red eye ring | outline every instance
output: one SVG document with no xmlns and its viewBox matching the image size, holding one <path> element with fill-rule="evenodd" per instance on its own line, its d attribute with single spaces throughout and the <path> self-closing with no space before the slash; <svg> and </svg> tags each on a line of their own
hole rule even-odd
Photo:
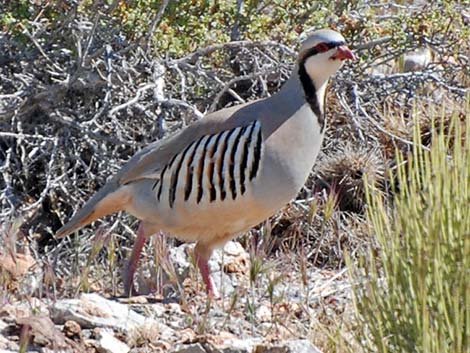
<svg viewBox="0 0 470 353">
<path fill-rule="evenodd" d="M 322 43 L 317 44 L 314 48 L 315 48 L 318 53 L 322 53 L 327 51 L 331 49 L 330 48 L 327 44 L 322 42 Z"/>
</svg>

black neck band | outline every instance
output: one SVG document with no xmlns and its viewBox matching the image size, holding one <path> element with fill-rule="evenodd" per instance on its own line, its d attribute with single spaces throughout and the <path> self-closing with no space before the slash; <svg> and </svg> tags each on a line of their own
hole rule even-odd
<svg viewBox="0 0 470 353">
<path fill-rule="evenodd" d="M 323 131 L 325 125 L 325 121 L 324 114 L 320 106 L 316 92 L 317 90 L 312 80 L 308 74 L 306 70 L 305 63 L 306 59 L 311 56 L 306 56 L 300 63 L 298 72 L 300 81 L 304 90 L 305 98 L 311 109 L 317 118 L 322 131 Z"/>
<path fill-rule="evenodd" d="M 305 64 L 304 62 L 301 62 L 299 66 L 298 74 L 305 94 L 305 98 L 311 109 L 318 119 L 321 127 L 323 130 L 324 121 L 323 112 L 320 106 L 316 92 L 316 88 L 312 80 L 306 71 Z"/>
<path fill-rule="evenodd" d="M 314 82 L 308 74 L 306 70 L 305 64 L 307 60 L 311 57 L 320 53 L 316 46 L 308 49 L 302 57 L 299 63 L 299 68 L 298 72 L 301 83 L 305 94 L 305 98 L 311 109 L 317 118 L 322 131 L 325 126 L 325 115 L 322 109 L 318 100 L 317 93 L 317 87 L 315 87 Z M 344 42 L 329 42 L 324 44 L 330 49 L 344 45 Z"/>
</svg>

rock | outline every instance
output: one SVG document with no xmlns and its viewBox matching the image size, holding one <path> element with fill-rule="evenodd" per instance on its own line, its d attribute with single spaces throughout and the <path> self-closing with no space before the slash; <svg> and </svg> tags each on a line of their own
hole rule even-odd
<svg viewBox="0 0 470 353">
<path fill-rule="evenodd" d="M 162 349 L 161 347 L 135 347 L 134 349 L 133 347 L 129 353 L 165 353 L 170 352 L 166 349 Z"/>
<path fill-rule="evenodd" d="M 117 299 L 120 303 L 134 305 L 139 305 L 148 304 L 149 302 L 148 297 L 144 295 L 138 295 L 127 298 L 128 297 L 121 298 L 117 298 Z"/>
<path fill-rule="evenodd" d="M 151 344 L 153 345 L 158 342 L 162 343 L 173 340 L 177 334 L 176 332 L 169 327 L 163 324 L 154 321 L 145 324 L 136 328 L 132 330 L 128 333 L 127 338 L 128 343 L 132 346 L 142 346 L 146 344 Z"/>
<path fill-rule="evenodd" d="M 0 320 L 0 335 L 3 331 L 4 330 L 9 326 L 9 325 L 2 320 Z"/>
<path fill-rule="evenodd" d="M 52 346 L 58 349 L 65 348 L 69 347 L 65 336 L 60 330 L 56 328 L 54 324 L 50 318 L 45 316 L 30 316 L 26 317 L 17 318 L 17 323 L 23 326 L 23 330 L 24 329 L 28 330 L 28 334 L 33 338 L 33 342 L 41 346 Z"/>
<path fill-rule="evenodd" d="M 96 348 L 99 353 L 127 353 L 131 350 L 126 344 L 115 337 L 112 331 L 107 330 L 103 329 L 95 330 L 96 334 Z"/>
<path fill-rule="evenodd" d="M 17 352 L 19 352 L 20 347 L 19 347 L 18 343 L 9 339 L 1 334 L 0 335 L 0 353 Z"/>
<path fill-rule="evenodd" d="M 180 345 L 175 348 L 172 352 L 173 353 L 208 353 L 200 343 L 196 343 L 194 344 L 184 345 Z"/>
<path fill-rule="evenodd" d="M 166 353 L 169 351 L 167 350 L 162 350 L 161 348 L 147 347 L 135 347 L 134 349 L 133 347 L 129 353 Z"/>
<path fill-rule="evenodd" d="M 57 301 L 53 306 L 51 310 L 51 316 L 56 324 L 62 324 L 68 320 L 72 320 L 76 322 L 83 328 L 105 327 L 124 331 L 126 333 L 145 324 L 154 323 L 160 327 L 160 332 L 164 332 L 168 335 L 174 334 L 172 330 L 166 326 L 160 324 L 156 321 L 139 314 L 132 310 L 126 305 L 106 299 L 97 294 L 82 294 L 79 299 L 66 299 Z"/>
<path fill-rule="evenodd" d="M 282 342 L 276 344 L 264 345 L 265 344 L 259 345 L 254 349 L 253 353 L 323 353 L 319 349 L 314 346 L 311 342 L 305 339 L 300 339 L 298 340 L 294 340 Z"/>
<path fill-rule="evenodd" d="M 162 303 L 155 303 L 157 304 L 153 304 L 147 305 L 149 311 L 150 309 L 151 313 L 152 311 L 153 317 L 157 317 L 160 318 L 164 316 L 166 309 L 164 304 Z"/>
<path fill-rule="evenodd" d="M 289 348 L 290 352 L 291 353 L 323 353 L 309 341 L 305 339 L 302 340 L 292 340 L 287 342 L 287 347 Z"/>
<path fill-rule="evenodd" d="M 214 283 L 215 287 L 217 288 L 219 293 L 225 297 L 230 296 L 235 290 L 235 288 L 232 281 L 232 278 L 222 271 L 218 271 L 216 272 L 212 272 L 212 276 Z"/>
<path fill-rule="evenodd" d="M 151 293 L 155 290 L 155 279 L 160 277 L 164 297 L 167 298 L 173 295 L 179 296 L 179 292 L 174 284 L 176 278 L 179 283 L 183 283 L 190 275 L 190 271 L 193 265 L 192 258 L 195 244 L 182 244 L 181 246 L 169 248 L 167 258 L 164 259 L 170 263 L 162 267 L 170 271 L 174 271 L 174 275 L 169 275 L 164 271 L 160 274 L 155 271 L 154 267 L 147 269 L 151 273 L 150 280 L 137 275 L 136 279 L 138 286 L 138 291 L 140 294 Z M 244 274 L 248 272 L 249 266 L 249 256 L 239 242 L 229 241 L 223 249 L 216 249 L 210 259 L 209 266 L 217 288 L 224 287 L 224 293 L 228 295 L 232 294 L 234 290 L 236 278 L 226 275 L 229 274 Z"/>
<path fill-rule="evenodd" d="M 212 342 L 211 346 L 207 347 L 207 352 L 210 353 L 252 353 L 255 347 L 261 343 L 261 338 L 250 338 L 242 339 L 234 337 L 232 338 L 228 338 L 223 340 L 223 342 Z"/>
<path fill-rule="evenodd" d="M 270 322 L 272 319 L 272 313 L 270 308 L 266 305 L 261 304 L 256 310 L 255 313 L 256 319 L 261 322 Z"/>
<path fill-rule="evenodd" d="M 26 301 L 11 303 L 6 304 L 0 307 L 0 316 L 6 324 L 16 324 L 17 318 L 23 318 L 31 316 L 49 316 L 49 311 L 47 305 L 39 299 L 33 297 Z"/>
<path fill-rule="evenodd" d="M 189 257 L 189 252 L 192 252 L 193 244 L 183 244 L 177 247 L 169 249 L 169 257 L 175 269 L 177 275 L 180 281 L 184 280 L 188 276 L 191 265 Z M 188 250 L 191 248 L 191 251 Z"/>
<path fill-rule="evenodd" d="M 430 49 L 426 47 L 422 48 L 419 48 L 407 53 L 403 57 L 403 72 L 421 71 L 431 62 L 432 58 L 432 54 Z"/>
<path fill-rule="evenodd" d="M 228 242 L 227 242 L 223 249 L 226 255 L 233 257 L 244 256 L 248 256 L 248 254 L 241 244 L 239 242 L 235 241 L 230 241 Z"/>
<path fill-rule="evenodd" d="M 11 280 L 17 280 L 26 275 L 30 271 L 32 267 L 37 266 L 35 259 L 29 254 L 23 254 L 14 252 L 10 252 L 4 253 L 0 252 L 0 271 L 5 272 L 9 275 Z"/>
<path fill-rule="evenodd" d="M 215 251 L 211 259 L 214 263 L 212 267 L 214 271 L 218 271 L 222 266 L 226 273 L 247 273 L 249 268 L 249 255 L 239 242 L 233 241 L 229 241 L 224 247 L 223 249 L 219 249 Z"/>
<path fill-rule="evenodd" d="M 0 252 L 0 273 L 2 273 L 4 277 L 4 281 L 11 290 L 17 289 L 22 295 L 30 295 L 35 292 L 42 281 L 42 272 L 40 267 L 32 256 L 28 252 L 24 253 L 13 252 Z"/>
<path fill-rule="evenodd" d="M 76 337 L 80 337 L 81 333 L 81 329 L 80 325 L 76 322 L 71 320 L 67 321 L 66 321 L 63 328 L 63 332 L 67 337 L 71 338 Z"/>
</svg>

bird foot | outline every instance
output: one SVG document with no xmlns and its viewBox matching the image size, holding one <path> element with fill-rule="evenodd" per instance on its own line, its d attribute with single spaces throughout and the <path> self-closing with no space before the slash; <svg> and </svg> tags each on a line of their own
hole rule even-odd
<svg viewBox="0 0 470 353">
<path fill-rule="evenodd" d="M 204 283 L 206 287 L 206 291 L 209 297 L 213 299 L 217 299 L 220 297 L 217 289 L 215 285 L 212 277 L 210 273 L 210 269 L 208 264 L 208 260 L 204 257 L 196 253 L 196 261 L 202 277 Z"/>
<path fill-rule="evenodd" d="M 134 277 L 135 269 L 132 269 L 133 265 L 129 262 L 126 266 L 126 267 L 123 274 L 123 278 L 124 296 L 129 297 L 138 295 L 139 293 L 135 290 L 133 281 Z"/>
<path fill-rule="evenodd" d="M 134 291 L 133 285 L 134 283 L 134 275 L 139 263 L 141 253 L 148 239 L 147 235 L 146 235 L 143 222 L 141 222 L 137 231 L 137 238 L 133 247 L 131 255 L 126 265 L 123 275 L 124 295 L 128 296 L 137 295 L 138 293 Z"/>
<path fill-rule="evenodd" d="M 207 294 L 210 299 L 218 299 L 220 298 L 220 294 L 216 287 L 215 288 L 213 281 L 209 287 L 207 283 L 206 282 Z"/>
</svg>

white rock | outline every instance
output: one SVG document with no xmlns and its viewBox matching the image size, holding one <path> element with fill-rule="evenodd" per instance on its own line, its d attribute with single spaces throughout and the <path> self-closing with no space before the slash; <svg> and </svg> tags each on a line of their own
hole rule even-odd
<svg viewBox="0 0 470 353">
<path fill-rule="evenodd" d="M 255 315 L 258 321 L 262 322 L 266 322 L 271 321 L 272 317 L 272 313 L 270 309 L 265 305 L 261 305 L 256 309 L 255 314 Z"/>
<path fill-rule="evenodd" d="M 228 296 L 232 295 L 235 290 L 231 277 L 229 276 L 225 273 L 221 271 L 216 271 L 218 272 L 212 272 L 212 278 L 214 282 L 214 284 L 218 291 L 220 295 Z"/>
<path fill-rule="evenodd" d="M 0 320 L 0 332 L 1 334 L 3 330 L 9 326 L 9 325 L 2 320 Z"/>
<path fill-rule="evenodd" d="M 184 345 L 180 345 L 175 348 L 172 353 L 207 353 L 207 352 L 200 343 L 196 343 L 194 344 Z"/>
<path fill-rule="evenodd" d="M 282 342 L 275 344 L 269 345 L 264 347 L 259 345 L 256 349 L 257 352 L 268 353 L 323 353 L 319 349 L 314 346 L 311 342 L 305 339 L 301 339 L 297 340 L 294 340 Z"/>
<path fill-rule="evenodd" d="M 290 353 L 323 353 L 309 341 L 305 339 L 302 340 L 296 340 L 288 341 L 287 345 L 286 346 L 290 349 Z"/>
<path fill-rule="evenodd" d="M 421 71 L 423 69 L 431 62 L 432 58 L 432 54 L 430 49 L 426 47 L 422 48 L 419 48 L 407 53 L 403 57 L 403 72 Z"/>
<path fill-rule="evenodd" d="M 126 344 L 115 337 L 112 331 L 106 330 L 99 330 L 97 333 L 97 349 L 99 353 L 127 353 L 131 350 Z"/>
<path fill-rule="evenodd" d="M 217 347 L 211 347 L 208 349 L 208 353 L 252 353 L 255 347 L 261 343 L 261 338 L 249 338 L 245 339 L 234 338 L 228 339 L 223 342 L 223 344 Z"/>
<path fill-rule="evenodd" d="M 193 244 L 183 244 L 177 247 L 169 249 L 169 257 L 175 269 L 176 273 L 180 280 L 182 280 L 188 276 L 190 267 L 191 265 L 189 257 L 188 259 L 188 254 L 189 248 L 193 247 Z"/>
<path fill-rule="evenodd" d="M 130 309 L 128 305 L 123 304 L 106 299 L 97 294 L 82 294 L 79 299 L 70 299 L 60 300 L 55 303 L 51 310 L 51 317 L 56 324 L 62 324 L 69 320 L 76 321 L 83 328 L 107 327 L 123 331 L 127 333 L 131 330 L 142 326 L 149 323 L 154 323 L 161 326 L 161 332 L 165 331 L 169 335 L 167 331 L 171 329 L 155 320 L 146 317 Z"/>
<path fill-rule="evenodd" d="M 15 342 L 0 334 L 0 353 L 18 352 L 19 350 L 19 345 Z"/>
<path fill-rule="evenodd" d="M 147 305 L 148 309 L 152 312 L 153 316 L 153 317 L 157 317 L 160 318 L 164 317 L 166 310 L 164 304 L 160 303 L 155 303 L 157 304 L 153 304 Z"/>
<path fill-rule="evenodd" d="M 215 270 L 219 269 L 222 264 L 222 259 L 225 262 L 229 261 L 234 258 L 242 256 L 249 258 L 249 255 L 240 243 L 235 241 L 228 241 L 222 249 L 216 249 L 211 257 L 210 263 L 215 262 L 213 265 L 214 269 Z"/>
</svg>

